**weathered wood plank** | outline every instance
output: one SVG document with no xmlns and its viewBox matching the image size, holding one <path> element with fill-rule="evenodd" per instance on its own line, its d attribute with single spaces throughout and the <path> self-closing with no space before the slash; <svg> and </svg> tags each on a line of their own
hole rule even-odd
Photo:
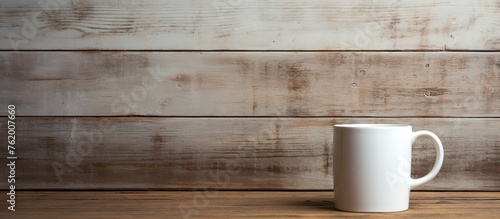
<svg viewBox="0 0 500 219">
<path fill-rule="evenodd" d="M 0 52 L 0 109 L 5 109 L 8 104 L 17 104 L 19 116 L 104 116 L 127 115 L 180 116 L 379 116 L 496 117 L 500 117 L 500 53 L 452 52 L 392 52 L 388 53 L 370 52 L 357 53 L 345 52 L 210 52 L 206 53 L 188 52 Z M 5 115 L 7 110 L 0 110 L 0 115 Z"/>
<path fill-rule="evenodd" d="M 419 189 L 428 190 L 500 190 L 500 137 L 498 130 L 500 119 L 496 118 L 469 119 L 453 118 L 403 118 L 397 119 L 365 118 L 173 118 L 115 117 L 111 118 L 32 117 L 16 119 L 17 136 L 16 141 L 18 159 L 16 169 L 16 188 L 20 189 L 188 189 L 199 188 L 238 189 L 333 189 L 332 164 L 332 125 L 339 123 L 407 123 L 413 125 L 414 130 L 428 129 L 441 137 L 445 150 L 445 161 L 442 169 L 436 179 Z M 427 140 L 420 140 L 414 147 L 412 176 L 423 176 L 434 163 L 434 150 Z M 0 129 L 0 138 L 5 139 L 6 127 L 2 125 Z M 1 180 L 0 187 L 7 188 L 7 181 Z M 6 177 L 7 169 L 3 167 L 0 171 Z"/>
<path fill-rule="evenodd" d="M 446 49 L 469 50 L 500 50 L 500 4 L 495 0 L 474 1 L 460 0 L 385 1 L 339 0 L 335 1 L 321 0 L 304 2 L 300 0 L 276 1 L 257 1 L 225 0 L 209 1 L 155 0 L 138 2 L 133 0 L 110 1 L 90 0 L 73 0 L 69 1 L 57 0 L 40 1 L 32 0 L 5 0 L 0 2 L 0 50 L 110 50 L 290 50 L 441 50 Z"/>
<path fill-rule="evenodd" d="M 0 215 L 6 218 L 38 219 L 59 217 L 63 215 L 69 218 L 166 218 L 288 218 L 292 217 L 309 218 L 436 218 L 437 214 L 441 218 L 496 218 L 500 213 L 500 192 L 412 192 L 410 200 L 410 209 L 404 212 L 390 213 L 354 213 L 338 211 L 334 207 L 334 192 L 190 192 L 154 191 L 144 191 L 142 192 L 19 192 L 18 197 L 19 201 L 16 212 L 9 212 L 5 209 L 0 210 Z"/>
</svg>

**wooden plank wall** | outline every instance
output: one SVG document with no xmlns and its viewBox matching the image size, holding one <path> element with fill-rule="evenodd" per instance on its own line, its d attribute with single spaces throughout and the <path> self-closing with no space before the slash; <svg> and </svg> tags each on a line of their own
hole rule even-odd
<svg viewBox="0 0 500 219">
<path fill-rule="evenodd" d="M 413 125 L 414 130 L 430 130 L 441 136 L 445 149 L 445 160 L 442 170 L 435 180 L 419 188 L 423 190 L 500 190 L 500 2 L 495 0 L 475 1 L 458 0 L 390 1 L 298 1 L 252 1 L 230 0 L 207 1 L 153 0 L 148 1 L 46 0 L 7 0 L 0 3 L 0 115 L 5 118 L 8 104 L 16 104 L 18 189 L 44 190 L 199 189 L 212 188 L 238 190 L 333 190 L 332 157 L 333 125 L 341 123 L 405 123 Z M 414 146 L 412 176 L 423 176 L 433 163 L 434 152 L 428 141 L 420 140 Z M 0 139 L 6 139 L 6 119 L 0 119 Z M 7 182 L 1 179 L 0 187 L 7 188 Z M 1 168 L 2 176 L 7 176 L 7 169 Z M 4 163 L 7 154 L 2 152 Z"/>
<path fill-rule="evenodd" d="M 349 0 L 316 0 L 312 1 L 292 0 L 281 2 L 260 0 L 256 1 L 230 0 L 203 1 L 157 0 L 142 1 L 126 0 L 111 0 L 107 1 L 93 0 L 49 0 L 45 1 L 25 0 L 8 0 L 0 2 L 0 15 L 3 19 L 0 28 L 1 49 L 58 50 L 235 50 L 439 50 L 447 49 L 458 50 L 494 50 L 498 49 L 500 31 L 498 18 L 499 2 L 495 0 L 474 1 L 460 0 L 424 0 L 420 1 L 398 0 L 379 1 Z"/>
</svg>

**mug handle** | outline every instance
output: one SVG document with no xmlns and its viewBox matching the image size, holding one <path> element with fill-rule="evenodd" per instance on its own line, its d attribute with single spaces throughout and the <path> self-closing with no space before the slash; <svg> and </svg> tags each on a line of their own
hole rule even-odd
<svg viewBox="0 0 500 219">
<path fill-rule="evenodd" d="M 436 159 L 434 165 L 431 170 L 428 174 L 420 178 L 416 179 L 410 178 L 409 183 L 410 181 L 410 188 L 413 189 L 416 187 L 428 182 L 429 181 L 433 179 L 438 173 L 441 169 L 444 158 L 444 150 L 441 142 L 439 138 L 433 133 L 429 131 L 417 131 L 412 133 L 412 145 L 416 140 L 416 139 L 422 136 L 426 136 L 430 137 L 433 141 L 436 151 Z"/>
</svg>

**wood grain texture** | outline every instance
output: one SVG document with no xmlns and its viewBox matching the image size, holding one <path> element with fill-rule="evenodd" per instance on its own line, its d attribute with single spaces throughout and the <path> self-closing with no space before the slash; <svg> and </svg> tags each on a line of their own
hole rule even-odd
<svg viewBox="0 0 500 219">
<path fill-rule="evenodd" d="M 0 50 L 206 50 L 451 50 L 500 50 L 500 44 L 500 3 L 495 0 L 473 1 L 461 0 L 385 1 L 339 0 L 335 1 L 321 0 L 304 2 L 300 0 L 276 1 L 259 1 L 223 0 L 211 1 L 155 0 L 138 2 L 133 0 L 111 1 L 89 0 L 50 0 L 46 1 L 26 0 L 4 0 L 0 4 Z"/>
<path fill-rule="evenodd" d="M 8 104 L 16 104 L 20 116 L 111 116 L 132 115 L 155 116 L 377 116 L 390 117 L 394 116 L 427 117 L 500 117 L 500 52 L 480 53 L 472 52 L 307 52 L 150 52 L 0 52 L 0 108 L 5 109 Z M 5 115 L 7 110 L 1 110 L 0 115 Z"/>
<path fill-rule="evenodd" d="M 216 192 L 212 191 L 188 192 L 144 191 L 142 192 L 19 192 L 18 197 L 19 201 L 16 212 L 9 212 L 5 209 L 0 210 L 0 215 L 4 218 L 38 219 L 63 217 L 72 218 L 212 218 L 288 218 L 292 217 L 309 218 L 448 218 L 496 218 L 500 213 L 500 192 L 412 192 L 410 199 L 410 209 L 404 212 L 388 213 L 354 213 L 338 211 L 334 207 L 334 192 Z"/>
<path fill-rule="evenodd" d="M 16 120 L 16 141 L 18 161 L 16 167 L 16 188 L 22 189 L 162 189 L 201 189 L 205 188 L 226 189 L 272 190 L 292 189 L 323 190 L 333 188 L 332 165 L 333 124 L 342 123 L 410 123 L 415 131 L 426 129 L 434 132 L 441 138 L 445 151 L 445 160 L 441 171 L 433 181 L 419 188 L 423 190 L 500 190 L 500 137 L 498 130 L 500 119 L 496 118 L 465 119 L 461 118 L 261 118 L 173 118 L 115 117 L 111 118 L 73 117 L 21 117 Z M 434 161 L 434 150 L 429 141 L 420 139 L 413 148 L 413 177 L 422 176 L 428 172 Z M 6 126 L 0 127 L 0 138 L 5 139 Z M 7 168 L 1 168 L 0 173 L 7 176 Z M 7 188 L 7 182 L 2 180 L 0 187 Z"/>
</svg>

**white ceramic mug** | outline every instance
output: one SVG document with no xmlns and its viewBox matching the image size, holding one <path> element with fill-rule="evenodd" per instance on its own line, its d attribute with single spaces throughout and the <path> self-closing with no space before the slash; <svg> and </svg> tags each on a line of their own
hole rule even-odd
<svg viewBox="0 0 500 219">
<path fill-rule="evenodd" d="M 444 157 L 444 152 L 442 144 L 438 137 L 433 133 L 428 131 L 419 131 L 413 132 L 411 125 L 393 124 L 343 124 L 334 126 L 334 157 L 333 161 L 334 167 L 334 192 L 335 206 L 338 210 L 358 212 L 390 212 L 403 211 L 409 209 L 409 200 L 410 190 L 429 181 L 435 177 L 441 168 Z M 436 159 L 432 169 L 426 176 L 416 179 L 411 179 L 411 163 L 412 145 L 419 136 L 426 136 L 432 138 L 436 151 Z"/>
</svg>

